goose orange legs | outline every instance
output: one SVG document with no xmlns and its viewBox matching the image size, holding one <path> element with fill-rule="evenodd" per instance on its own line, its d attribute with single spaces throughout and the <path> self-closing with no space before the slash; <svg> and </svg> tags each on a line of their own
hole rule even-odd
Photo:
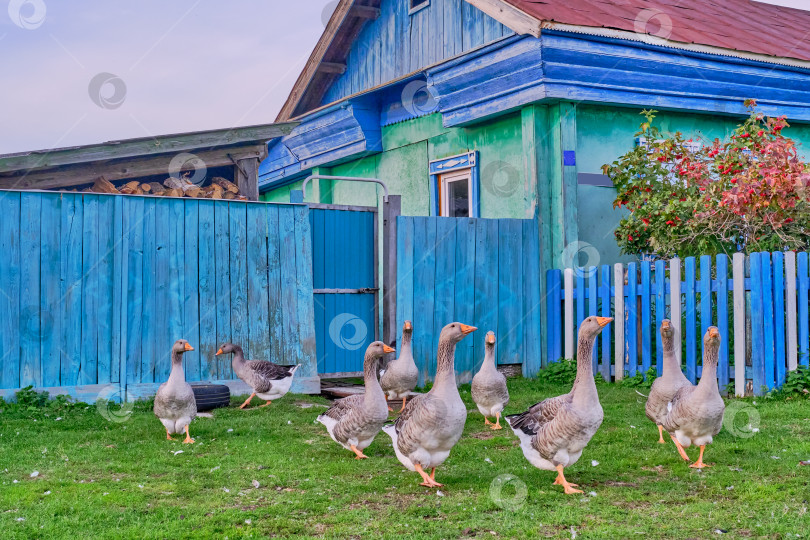
<svg viewBox="0 0 810 540">
<path fill-rule="evenodd" d="M 272 402 L 271 400 L 267 400 L 265 404 L 259 406 L 260 408 L 263 407 L 269 406 Z"/>
<path fill-rule="evenodd" d="M 360 450 L 354 445 L 351 445 L 350 447 L 352 451 L 356 454 L 356 459 L 367 459 L 368 457 Z"/>
<path fill-rule="evenodd" d="M 658 425 L 659 435 L 659 439 L 658 443 L 661 444 L 666 444 L 664 439 L 663 436 L 663 427 L 662 425 Z"/>
<path fill-rule="evenodd" d="M 244 409 L 256 395 L 255 392 L 251 394 L 247 399 L 240 407 L 240 409 Z"/>
<path fill-rule="evenodd" d="M 674 435 L 670 434 L 673 441 L 676 446 L 681 457 L 686 461 L 690 461 L 690 459 L 686 453 L 682 445 L 681 444 Z"/>
<path fill-rule="evenodd" d="M 183 441 L 184 444 L 190 444 L 196 442 L 190 436 L 189 431 L 189 427 L 187 424 L 185 427 L 186 438 Z"/>
<path fill-rule="evenodd" d="M 710 467 L 711 466 L 703 462 L 703 456 L 705 448 L 705 445 L 701 445 L 700 448 L 700 452 L 698 460 L 694 463 L 689 466 L 692 468 L 696 468 L 701 469 L 706 467 Z"/>
<path fill-rule="evenodd" d="M 168 440 L 172 440 L 172 438 L 167 428 L 166 433 L 166 439 Z"/>
<path fill-rule="evenodd" d="M 557 479 L 552 483 L 555 485 L 563 485 L 565 494 L 572 494 L 583 493 L 583 490 L 574 489 L 578 485 L 567 482 L 564 476 L 563 469 L 564 469 L 563 465 L 557 465 L 556 469 L 558 473 Z"/>
<path fill-rule="evenodd" d="M 496 423 L 490 427 L 490 429 L 495 430 L 499 430 L 503 429 L 499 422 L 500 418 L 500 412 L 496 413 Z"/>
<path fill-rule="evenodd" d="M 402 411 L 405 407 L 405 405 L 407 401 L 407 396 L 406 394 L 403 398 L 402 406 L 398 412 L 402 412 Z"/>
<path fill-rule="evenodd" d="M 435 481 L 435 468 L 431 469 L 431 474 L 430 476 L 425 472 L 420 464 L 416 464 L 414 465 L 416 472 L 419 473 L 423 480 L 423 481 L 420 485 L 427 487 L 440 487 L 444 485 Z"/>
</svg>

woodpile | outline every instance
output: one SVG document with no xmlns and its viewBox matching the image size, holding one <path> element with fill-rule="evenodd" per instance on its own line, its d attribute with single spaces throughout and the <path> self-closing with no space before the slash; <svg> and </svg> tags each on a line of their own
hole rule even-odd
<svg viewBox="0 0 810 540">
<path fill-rule="evenodd" d="M 221 177 L 214 177 L 208 186 L 202 187 L 188 181 L 186 177 L 169 177 L 161 183 L 155 182 L 141 183 L 137 181 L 130 181 L 118 187 L 103 177 L 98 177 L 92 186 L 85 188 L 81 192 L 95 193 L 162 196 L 167 197 L 182 197 L 206 199 L 217 199 L 246 201 L 247 197 L 239 194 L 239 189 L 233 182 Z"/>
</svg>

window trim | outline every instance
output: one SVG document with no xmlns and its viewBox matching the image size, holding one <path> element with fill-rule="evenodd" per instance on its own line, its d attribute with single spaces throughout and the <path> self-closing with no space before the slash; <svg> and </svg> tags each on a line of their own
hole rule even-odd
<svg viewBox="0 0 810 540">
<path fill-rule="evenodd" d="M 407 14 L 412 15 L 420 11 L 425 8 L 427 8 L 430 4 L 430 0 L 426 0 L 426 1 L 416 6 L 412 5 L 413 0 L 408 0 L 409 4 L 409 10 Z"/>
<path fill-rule="evenodd" d="M 477 150 L 466 153 L 429 161 L 430 191 L 430 206 L 429 210 L 431 216 L 440 216 L 440 202 L 441 176 L 446 173 L 468 169 L 470 173 L 469 187 L 470 199 L 470 218 L 480 218 L 480 180 Z"/>
</svg>

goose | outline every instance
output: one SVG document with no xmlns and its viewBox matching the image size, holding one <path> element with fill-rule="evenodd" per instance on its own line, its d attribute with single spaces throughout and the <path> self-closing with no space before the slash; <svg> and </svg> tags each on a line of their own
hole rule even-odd
<svg viewBox="0 0 810 540">
<path fill-rule="evenodd" d="M 267 402 L 259 407 L 265 407 L 271 404 L 272 400 L 281 398 L 289 391 L 295 373 L 301 365 L 289 366 L 278 365 L 268 361 L 245 361 L 242 346 L 225 342 L 215 355 L 233 353 L 232 363 L 233 369 L 237 376 L 252 388 L 253 392 L 239 408 L 244 409 L 256 395 Z"/>
<path fill-rule="evenodd" d="M 423 479 L 422 486 L 431 487 L 439 487 L 443 485 L 435 481 L 435 469 L 444 462 L 463 432 L 467 412 L 456 385 L 454 366 L 455 347 L 458 342 L 477 328 L 457 322 L 453 322 L 444 327 L 440 334 L 438 347 L 437 370 L 434 384 L 429 392 L 412 398 L 394 423 L 383 426 L 383 431 L 391 437 L 397 458 L 407 469 L 417 472 Z M 424 471 L 428 468 L 432 470 L 430 476 Z"/>
<path fill-rule="evenodd" d="M 565 479 L 564 468 L 576 463 L 585 447 L 603 422 L 603 411 L 600 404 L 592 370 L 592 352 L 596 337 L 613 318 L 590 316 L 581 323 L 578 334 L 577 363 L 577 375 L 571 391 L 567 394 L 546 399 L 532 406 L 522 414 L 506 416 L 506 420 L 520 440 L 520 445 L 526 459 L 537 468 L 552 471 L 556 470 L 558 475 L 553 484 L 563 486 L 566 494 L 583 493 Z"/>
<path fill-rule="evenodd" d="M 419 372 L 413 358 L 411 343 L 413 330 L 412 321 L 405 321 L 402 333 L 402 341 L 399 358 L 389 363 L 385 370 L 381 372 L 380 385 L 387 399 L 402 399 L 402 406 L 399 412 L 405 408 L 408 394 L 417 386 Z M 393 412 L 390 406 L 389 410 Z"/>
<path fill-rule="evenodd" d="M 494 357 L 495 333 L 491 331 L 486 334 L 485 341 L 485 354 L 484 361 L 480 369 L 473 378 L 471 388 L 472 397 L 478 409 L 484 417 L 485 425 L 490 425 L 493 430 L 503 429 L 499 422 L 501 413 L 509 400 L 509 395 L 505 376 L 497 370 Z M 496 421 L 494 425 L 488 420 L 488 416 L 495 416 Z"/>
<path fill-rule="evenodd" d="M 185 339 L 179 339 L 174 344 L 171 351 L 171 357 L 172 367 L 168 381 L 160 385 L 154 399 L 154 412 L 166 429 L 166 440 L 172 440 L 171 434 L 186 432 L 186 436 L 182 443 L 190 444 L 194 442 L 189 433 L 189 424 L 197 415 L 196 401 L 192 387 L 186 381 L 182 361 L 182 355 L 186 352 L 195 350 Z"/>
<path fill-rule="evenodd" d="M 317 417 L 317 421 L 324 425 L 332 439 L 345 448 L 354 452 L 357 460 L 368 458 L 362 451 L 369 446 L 388 418 L 388 406 L 376 374 L 379 361 L 384 354 L 396 351 L 380 341 L 375 341 L 368 346 L 364 359 L 364 372 L 365 394 L 352 395 L 336 401 L 327 411 Z"/>
<path fill-rule="evenodd" d="M 645 409 L 646 416 L 657 425 L 659 432 L 659 444 L 665 444 L 666 442 L 663 437 L 663 420 L 667 413 L 667 405 L 682 387 L 692 385 L 683 374 L 675 355 L 674 330 L 669 319 L 664 319 L 660 328 L 663 350 L 663 363 L 662 376 L 657 378 L 652 384 Z"/>
<path fill-rule="evenodd" d="M 683 447 L 688 447 L 694 444 L 700 447 L 699 459 L 689 467 L 701 469 L 710 466 L 703 462 L 705 446 L 712 443 L 714 437 L 722 428 L 725 404 L 719 392 L 716 374 L 721 337 L 718 328 L 711 326 L 704 336 L 703 373 L 697 386 L 690 385 L 680 388 L 667 406 L 668 411 L 663 420 L 663 428 L 674 435 L 673 439 L 684 457 Z"/>
</svg>

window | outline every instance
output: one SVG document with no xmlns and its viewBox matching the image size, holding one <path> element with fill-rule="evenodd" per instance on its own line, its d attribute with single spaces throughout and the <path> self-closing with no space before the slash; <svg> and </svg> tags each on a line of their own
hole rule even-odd
<svg viewBox="0 0 810 540">
<path fill-rule="evenodd" d="M 440 215 L 447 217 L 470 217 L 471 177 L 472 179 L 471 169 L 468 169 L 440 175 L 439 183 Z"/>
<path fill-rule="evenodd" d="M 430 0 L 409 0 L 409 14 L 413 14 L 422 9 L 426 7 L 430 4 Z"/>
<path fill-rule="evenodd" d="M 429 165 L 430 185 L 430 215 L 450 217 L 479 217 L 479 173 L 476 150 L 463 154 L 430 161 Z"/>
</svg>

